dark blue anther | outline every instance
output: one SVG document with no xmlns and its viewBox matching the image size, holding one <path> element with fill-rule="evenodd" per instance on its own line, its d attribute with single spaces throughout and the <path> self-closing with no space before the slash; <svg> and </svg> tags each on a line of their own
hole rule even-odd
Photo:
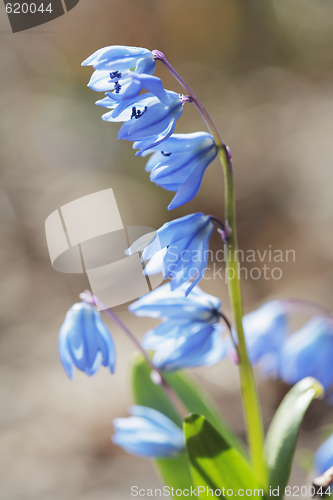
<svg viewBox="0 0 333 500">
<path fill-rule="evenodd" d="M 148 109 L 146 105 L 143 111 L 139 110 L 136 110 L 136 107 L 132 107 L 132 112 L 131 119 L 133 118 L 137 119 L 143 115 L 147 110 Z"/>
<path fill-rule="evenodd" d="M 172 156 L 170 155 L 173 153 L 166 153 L 163 151 L 161 151 L 161 154 L 166 157 Z"/>
<path fill-rule="evenodd" d="M 118 71 L 113 71 L 115 72 L 110 72 L 110 76 L 111 80 L 118 78 L 118 79 L 121 78 L 122 74 Z"/>
<path fill-rule="evenodd" d="M 117 94 L 119 93 L 121 89 L 121 86 L 117 81 L 114 85 L 115 93 Z"/>
</svg>

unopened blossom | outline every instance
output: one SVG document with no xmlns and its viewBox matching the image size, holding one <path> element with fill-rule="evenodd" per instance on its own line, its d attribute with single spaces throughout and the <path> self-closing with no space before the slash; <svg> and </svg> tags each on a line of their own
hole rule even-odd
<svg viewBox="0 0 333 500">
<path fill-rule="evenodd" d="M 72 380 L 74 366 L 88 375 L 91 376 L 97 371 L 101 364 L 109 368 L 112 374 L 114 372 L 115 362 L 115 348 L 113 340 L 109 331 L 103 322 L 99 312 L 95 306 L 85 302 L 81 302 L 73 305 L 67 313 L 63 324 L 60 330 L 58 343 L 60 360 L 68 377 Z"/>
<path fill-rule="evenodd" d="M 154 409 L 142 406 L 134 405 L 129 408 L 130 417 L 126 418 L 118 418 L 113 421 L 115 432 L 111 439 L 117 445 L 121 447 L 129 453 L 136 455 L 153 458 L 174 457 L 185 450 L 185 444 L 183 431 L 178 426 L 162 413 Z"/>
</svg>

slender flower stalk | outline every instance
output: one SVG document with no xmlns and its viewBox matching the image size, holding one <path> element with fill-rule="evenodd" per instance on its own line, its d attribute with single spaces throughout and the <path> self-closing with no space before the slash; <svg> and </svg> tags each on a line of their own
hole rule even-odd
<svg viewBox="0 0 333 500">
<path fill-rule="evenodd" d="M 265 487 L 267 488 L 267 471 L 264 456 L 264 435 L 262 419 L 258 395 L 254 375 L 247 351 L 242 321 L 243 315 L 242 295 L 240 281 L 236 224 L 234 181 L 231 155 L 229 149 L 222 141 L 217 129 L 204 105 L 166 59 L 162 52 L 155 50 L 153 52 L 155 59 L 162 62 L 183 88 L 203 118 L 214 139 L 218 151 L 218 155 L 223 169 L 225 184 L 225 226 L 230 229 L 223 240 L 230 250 L 226 252 L 227 258 L 227 265 L 226 270 L 228 278 L 228 288 L 233 312 L 235 328 L 237 335 L 240 376 L 244 410 L 247 425 L 249 445 L 253 466 Z"/>
<path fill-rule="evenodd" d="M 91 304 L 95 304 L 118 325 L 141 353 L 152 370 L 152 380 L 156 385 L 160 385 L 162 387 L 170 401 L 182 418 L 188 415 L 188 411 L 168 383 L 160 370 L 156 367 L 146 351 L 141 345 L 140 343 L 126 326 L 120 319 L 111 309 L 106 307 L 104 303 L 97 297 L 93 295 L 88 290 L 79 295 L 82 300 Z"/>
</svg>

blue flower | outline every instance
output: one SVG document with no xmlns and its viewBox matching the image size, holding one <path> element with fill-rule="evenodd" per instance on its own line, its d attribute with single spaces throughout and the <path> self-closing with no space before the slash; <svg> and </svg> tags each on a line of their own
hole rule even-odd
<svg viewBox="0 0 333 500">
<path fill-rule="evenodd" d="M 189 296 L 185 297 L 185 290 L 188 285 L 186 282 L 176 290 L 172 291 L 170 283 L 166 283 L 140 298 L 129 306 L 129 311 L 138 316 L 142 316 L 172 320 L 179 324 L 186 324 L 196 321 L 211 324 L 219 321 L 219 316 L 218 312 L 221 306 L 221 301 L 217 298 L 204 292 L 197 286 L 193 288 L 192 292 Z"/>
<path fill-rule="evenodd" d="M 186 290 L 185 295 L 187 296 L 194 287 L 202 278 L 206 269 L 208 258 L 208 248 L 209 240 L 214 230 L 214 225 L 210 218 L 202 213 L 194 213 L 166 223 L 159 229 L 158 229 L 151 242 L 146 246 L 147 239 L 146 235 L 134 242 L 126 252 L 128 256 L 143 250 L 142 261 L 152 258 L 153 266 L 147 265 L 146 270 L 147 274 L 162 271 L 165 279 L 171 276 L 171 289 L 174 290 L 190 279 L 195 279 Z M 155 266 L 156 260 L 160 259 L 162 261 Z"/>
<path fill-rule="evenodd" d="M 190 367 L 207 366 L 213 365 L 226 356 L 228 347 L 222 336 L 223 328 L 219 325 L 200 323 L 202 322 L 194 322 L 184 325 L 180 325 L 176 322 L 166 321 L 153 331 L 147 333 L 142 342 L 142 346 L 146 349 L 156 350 L 153 356 L 153 362 L 156 367 L 164 371 L 169 372 Z"/>
<path fill-rule="evenodd" d="M 163 102 L 151 92 L 117 103 L 110 94 L 104 99 L 96 103 L 102 106 L 113 110 L 102 116 L 103 120 L 113 122 L 125 122 L 119 131 L 118 138 L 133 141 L 138 141 L 138 147 L 141 150 L 135 155 L 140 155 L 144 151 L 152 148 L 164 141 L 172 134 L 175 128 L 177 120 L 183 112 L 183 104 L 179 95 L 171 91 L 166 91 L 167 101 Z"/>
<path fill-rule="evenodd" d="M 305 324 L 302 328 L 286 339 L 283 346 L 280 358 L 280 365 L 279 372 L 282 379 L 289 384 L 293 384 L 305 377 L 311 376 L 317 379 L 323 386 L 325 391 L 333 389 L 333 365 L 332 361 L 333 345 L 333 324 L 332 319 L 317 316 L 313 318 Z"/>
<path fill-rule="evenodd" d="M 174 457 L 185 450 L 185 445 L 183 432 L 179 427 L 163 414 L 156 410 L 146 407 L 134 405 L 129 408 L 129 413 L 133 416 L 126 418 L 118 418 L 113 421 L 115 432 L 111 439 L 116 445 L 120 446 L 129 453 L 140 456 L 161 458 L 166 457 Z"/>
<path fill-rule="evenodd" d="M 314 459 L 314 465 L 317 473 L 320 475 L 324 474 L 329 468 L 333 466 L 333 433 L 319 448 L 316 453 Z"/>
<path fill-rule="evenodd" d="M 276 375 L 279 362 L 279 357 L 283 342 L 288 332 L 287 325 L 287 314 L 282 302 L 283 301 L 275 300 L 265 304 L 258 309 L 244 316 L 243 321 L 243 325 L 246 343 L 250 360 L 252 364 L 260 363 L 262 370 L 267 374 Z"/>
<path fill-rule="evenodd" d="M 155 61 L 153 53 L 147 49 L 135 47 L 121 46 L 110 46 L 98 50 L 85 60 L 81 66 L 93 66 L 95 70 L 88 84 L 89 87 L 96 91 L 101 91 L 105 92 L 113 89 L 115 94 L 124 93 L 123 86 L 125 86 L 128 93 L 134 92 L 134 88 L 138 85 L 134 82 L 128 82 L 128 73 L 133 70 L 137 73 L 152 75 L 155 68 Z M 129 89 L 132 85 L 133 89 Z"/>
<path fill-rule="evenodd" d="M 84 302 L 73 305 L 66 314 L 65 320 L 60 330 L 58 342 L 59 352 L 60 359 L 67 375 L 71 380 L 73 377 L 73 369 L 74 365 L 80 370 L 91 376 L 96 372 L 101 364 L 109 367 L 112 374 L 114 372 L 115 360 L 115 349 L 111 334 L 103 322 L 99 313 L 95 306 Z"/>
<path fill-rule="evenodd" d="M 188 134 L 175 134 L 171 136 L 161 144 L 151 149 L 144 152 L 143 156 L 154 153 L 146 165 L 146 170 L 151 172 L 150 180 L 158 185 L 169 191 L 178 191 L 168 208 L 169 210 L 176 208 L 192 200 L 199 191 L 205 171 L 208 166 L 215 158 L 217 154 L 217 149 L 213 138 L 210 134 L 203 132 Z M 132 146 L 136 148 L 140 146 L 136 143 Z"/>
<path fill-rule="evenodd" d="M 141 344 L 146 349 L 151 349 L 156 351 L 153 357 L 154 365 L 165 371 L 172 371 L 182 368 L 215 364 L 222 359 L 226 353 L 227 347 L 221 336 L 222 328 L 215 325 L 219 320 L 218 312 L 221 306 L 220 300 L 203 292 L 197 285 L 189 296 L 185 298 L 185 291 L 188 285 L 185 283 L 173 292 L 169 282 L 139 299 L 128 307 L 130 311 L 138 316 L 145 316 L 163 319 L 162 323 L 156 328 L 146 333 Z"/>
</svg>

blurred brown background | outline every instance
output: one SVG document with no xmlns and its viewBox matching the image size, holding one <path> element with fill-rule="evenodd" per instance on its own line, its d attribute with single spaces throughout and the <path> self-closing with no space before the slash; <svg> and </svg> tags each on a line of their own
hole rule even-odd
<svg viewBox="0 0 333 500">
<path fill-rule="evenodd" d="M 83 0 L 67 15 L 35 29 L 12 35 L 3 6 L 0 20 L 1 110 L 0 150 L 1 164 L 0 202 L 1 260 L 0 435 L 0 500 L 129 500 L 130 486 L 155 487 L 159 484 L 149 461 L 128 456 L 109 441 L 114 416 L 124 416 L 131 399 L 127 384 L 128 361 L 134 349 L 111 323 L 118 351 L 117 373 L 112 378 L 104 369 L 91 379 L 77 372 L 73 383 L 67 380 L 57 355 L 57 335 L 65 313 L 88 283 L 86 276 L 55 273 L 50 264 L 43 226 L 48 215 L 64 203 L 112 186 L 125 224 L 158 227 L 167 220 L 197 211 L 223 216 L 223 189 L 221 169 L 217 161 L 208 168 L 200 194 L 189 204 L 171 213 L 166 209 L 172 195 L 153 185 L 144 171 L 145 159 L 135 159 L 130 143 L 117 140 L 118 125 L 101 122 L 102 110 L 94 105 L 98 95 L 86 87 L 91 71 L 80 67 L 81 61 L 101 46 L 116 44 L 133 45 L 162 50 L 206 105 L 233 154 L 236 181 L 239 239 L 242 249 L 295 249 L 297 261 L 280 264 L 284 276 L 279 280 L 246 280 L 243 284 L 246 313 L 272 297 L 297 297 L 315 300 L 331 308 L 333 285 L 332 259 L 333 69 L 333 4 L 327 0 L 121 0 Z M 240 434 L 244 435 L 236 369 L 227 360 L 214 367 L 196 370 L 196 374 Z M 317 428 L 333 423 L 333 412 L 317 401 L 310 410 L 301 433 L 300 447 L 315 450 L 324 435 Z M 266 427 L 287 386 L 277 382 L 259 382 Z M 176 132 L 205 130 L 200 118 L 189 104 L 177 126 Z M 124 305 L 116 310 L 139 337 L 155 322 L 129 316 Z M 203 289 L 222 298 L 226 312 L 230 312 L 225 284 L 213 279 L 203 282 Z M 181 91 L 162 66 L 155 73 L 163 78 L 166 88 Z M 300 486 L 308 481 L 300 465 L 294 467 L 292 483 Z M 211 243 L 216 250 L 220 243 L 216 236 Z"/>
</svg>

